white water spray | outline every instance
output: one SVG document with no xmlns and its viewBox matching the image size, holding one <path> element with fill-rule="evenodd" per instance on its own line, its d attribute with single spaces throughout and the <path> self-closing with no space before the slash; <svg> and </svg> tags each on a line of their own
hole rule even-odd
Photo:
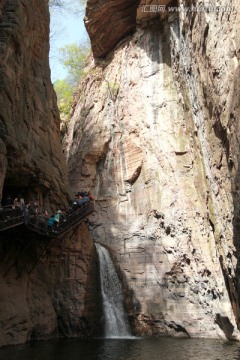
<svg viewBox="0 0 240 360">
<path fill-rule="evenodd" d="M 103 309 L 105 321 L 105 334 L 104 334 L 106 338 L 122 338 L 131 337 L 130 328 L 124 311 L 123 304 L 123 296 L 120 282 L 114 266 L 113 262 L 110 257 L 108 250 L 99 244 L 96 244 L 96 248 L 98 253 L 100 265 L 100 273 L 101 289 L 103 304 Z"/>
</svg>

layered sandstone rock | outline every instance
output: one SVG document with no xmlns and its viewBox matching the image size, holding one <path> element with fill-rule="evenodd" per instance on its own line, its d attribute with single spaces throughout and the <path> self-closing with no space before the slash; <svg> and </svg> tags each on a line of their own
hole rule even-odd
<svg viewBox="0 0 240 360">
<path fill-rule="evenodd" d="M 0 106 L 1 110 L 0 121 L 0 193 L 4 185 L 11 189 L 18 188 L 32 196 L 38 197 L 47 206 L 48 202 L 62 204 L 68 196 L 67 189 L 66 167 L 60 142 L 59 117 L 56 100 L 56 96 L 51 83 L 48 57 L 49 49 L 49 19 L 48 0 L 34 0 L 30 7 L 29 2 L 16 0 L 8 1 L 2 0 L 0 11 L 0 76 L 1 80 L 0 89 Z"/>
<path fill-rule="evenodd" d="M 159 17 L 159 14 L 164 15 L 165 7 L 174 1 L 170 0 L 110 0 L 99 1 L 93 0 L 88 0 L 86 8 L 85 24 L 88 32 L 91 39 L 93 55 L 97 58 L 105 57 L 124 37 L 131 34 L 135 31 L 137 22 L 139 22 L 150 18 Z"/>
<path fill-rule="evenodd" d="M 136 26 L 136 17 L 135 15 L 139 0 L 116 0 L 112 1 L 106 0 L 102 1 L 88 0 L 86 9 L 85 24 L 88 31 L 93 41 L 92 44 L 92 51 L 96 57 L 104 57 L 122 38 L 131 33 L 132 33 Z M 106 28 L 106 32 L 102 30 Z"/>
<path fill-rule="evenodd" d="M 239 16 L 237 0 L 229 2 L 223 0 L 218 2 L 220 6 L 232 6 L 231 11 L 210 11 L 204 8 L 197 12 L 173 11 L 153 19 L 149 15 L 149 23 L 139 24 L 134 35 L 121 43 L 111 56 L 111 60 L 99 62 L 90 69 L 79 90 L 79 101 L 70 125 L 66 144 L 71 186 L 75 190 L 82 186 L 94 192 L 97 203 L 97 211 L 91 221 L 92 233 L 95 240 L 108 246 L 112 251 L 125 285 L 126 301 L 136 333 L 151 333 L 204 337 L 239 338 L 237 327 L 239 320 L 237 274 L 236 270 L 237 262 L 234 244 L 238 247 L 239 211 L 239 131 L 238 127 L 239 105 L 238 85 L 239 65 Z M 99 37 L 109 31 L 105 26 L 98 29 Z M 187 6 L 190 2 L 180 1 L 180 5 Z M 195 1 L 193 5 L 202 5 L 202 1 Z M 96 42 L 90 30 L 94 47 Z"/>
<path fill-rule="evenodd" d="M 60 240 L 50 240 L 33 238 L 31 233 L 27 234 L 20 230 L 13 232 L 8 232 L 7 244 L 0 243 L 1 257 L 4 251 L 6 255 L 1 263 L 0 272 L 0 285 L 1 289 L 0 296 L 0 345 L 24 343 L 34 339 L 47 339 L 52 337 L 61 336 L 73 337 L 78 336 L 89 336 L 97 326 L 99 327 L 97 308 L 98 271 L 95 259 L 95 249 L 85 223 Z"/>
<path fill-rule="evenodd" d="M 41 206 L 54 209 L 58 206 L 66 204 L 68 199 L 68 186 L 65 161 L 61 147 L 59 126 L 60 122 L 55 93 L 51 83 L 48 57 L 49 49 L 49 13 L 47 0 L 22 0 L 1 0 L 0 5 L 0 198 L 3 190 L 3 196 L 17 194 L 19 190 L 27 199 L 39 200 Z M 23 343 L 29 340 L 61 336 L 72 336 L 89 335 L 94 327 L 94 313 L 96 281 L 95 249 L 85 223 L 66 235 L 64 239 L 50 240 L 27 231 L 24 226 L 11 229 L 0 234 L 0 345 Z"/>
</svg>

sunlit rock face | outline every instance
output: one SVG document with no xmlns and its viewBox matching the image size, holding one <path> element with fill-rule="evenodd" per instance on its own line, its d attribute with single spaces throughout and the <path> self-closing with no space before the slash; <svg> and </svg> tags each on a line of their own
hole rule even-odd
<svg viewBox="0 0 240 360">
<path fill-rule="evenodd" d="M 0 89 L 0 190 L 1 193 L 3 185 L 13 188 L 31 188 L 37 199 L 37 193 L 41 192 L 42 200 L 45 204 L 53 203 L 60 204 L 67 198 L 67 184 L 66 167 L 61 148 L 59 124 L 59 113 L 57 108 L 56 97 L 51 83 L 48 57 L 49 49 L 49 19 L 48 0 L 34 0 L 29 7 L 29 1 L 10 0 L 12 1 L 1 1 L 0 10 L 0 76 L 1 80 Z"/>
<path fill-rule="evenodd" d="M 99 57 L 106 56 L 109 51 L 125 36 L 133 32 L 136 26 L 136 10 L 140 0 L 113 0 L 115 1 L 106 0 L 102 1 L 88 0 L 86 9 L 85 24 L 92 39 L 92 49 L 94 56 Z M 102 31 L 105 27 L 106 31 Z"/>
<path fill-rule="evenodd" d="M 86 7 L 85 24 L 91 40 L 93 55 L 97 58 L 105 57 L 123 38 L 131 34 L 135 31 L 137 22 L 158 16 L 160 15 L 155 12 L 155 8 L 161 9 L 158 7 L 167 5 L 174 1 L 166 0 L 104 0 L 100 1 L 92 0 L 88 0 Z"/>
<path fill-rule="evenodd" d="M 65 145 L 70 172 L 69 177 L 72 189 L 76 191 L 83 186 L 95 194 L 97 206 L 95 215 L 91 219 L 92 233 L 95 240 L 108 246 L 112 250 L 125 286 L 126 303 L 135 332 L 141 334 L 157 333 L 179 336 L 238 338 L 239 304 L 236 249 L 239 243 L 239 99 L 239 22 L 238 1 L 231 1 L 231 10 L 216 12 L 203 8 L 199 11 L 165 13 L 163 18 L 159 14 L 142 26 L 140 21 L 133 36 L 123 41 L 109 56 L 111 60 L 103 61 L 92 67 L 80 87 L 78 104 L 71 122 Z M 107 32 L 106 26 L 98 29 L 98 37 Z M 218 2 L 220 6 L 229 6 L 229 2 L 223 0 Z M 195 1 L 193 5 L 201 5 L 202 1 Z M 182 7 L 190 4 L 181 1 Z"/>
</svg>

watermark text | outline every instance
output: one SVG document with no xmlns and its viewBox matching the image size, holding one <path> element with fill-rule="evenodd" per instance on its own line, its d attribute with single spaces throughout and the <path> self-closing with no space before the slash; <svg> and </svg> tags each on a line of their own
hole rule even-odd
<svg viewBox="0 0 240 360">
<path fill-rule="evenodd" d="M 186 13 L 193 12 L 207 12 L 218 13 L 222 13 L 227 12 L 225 13 L 230 13 L 234 11 L 234 7 L 228 6 L 216 6 L 211 4 L 207 4 L 196 6 L 174 6 L 174 7 L 163 5 L 155 5 L 151 4 L 153 5 L 142 5 L 141 8 L 141 12 L 146 13 L 163 13 L 168 10 L 168 13 L 178 13 L 182 12 Z"/>
</svg>

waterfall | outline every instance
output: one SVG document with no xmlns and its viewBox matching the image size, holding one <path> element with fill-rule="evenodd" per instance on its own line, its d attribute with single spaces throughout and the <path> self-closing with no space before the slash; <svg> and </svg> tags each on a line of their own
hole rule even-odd
<svg viewBox="0 0 240 360">
<path fill-rule="evenodd" d="M 112 338 L 131 337 L 130 328 L 124 311 L 123 304 L 123 296 L 120 282 L 114 266 L 113 262 L 110 257 L 108 250 L 99 244 L 95 244 L 98 253 L 100 266 L 100 273 L 101 289 L 103 304 L 103 310 L 105 321 L 105 334 L 104 334 L 106 338 Z"/>
</svg>

